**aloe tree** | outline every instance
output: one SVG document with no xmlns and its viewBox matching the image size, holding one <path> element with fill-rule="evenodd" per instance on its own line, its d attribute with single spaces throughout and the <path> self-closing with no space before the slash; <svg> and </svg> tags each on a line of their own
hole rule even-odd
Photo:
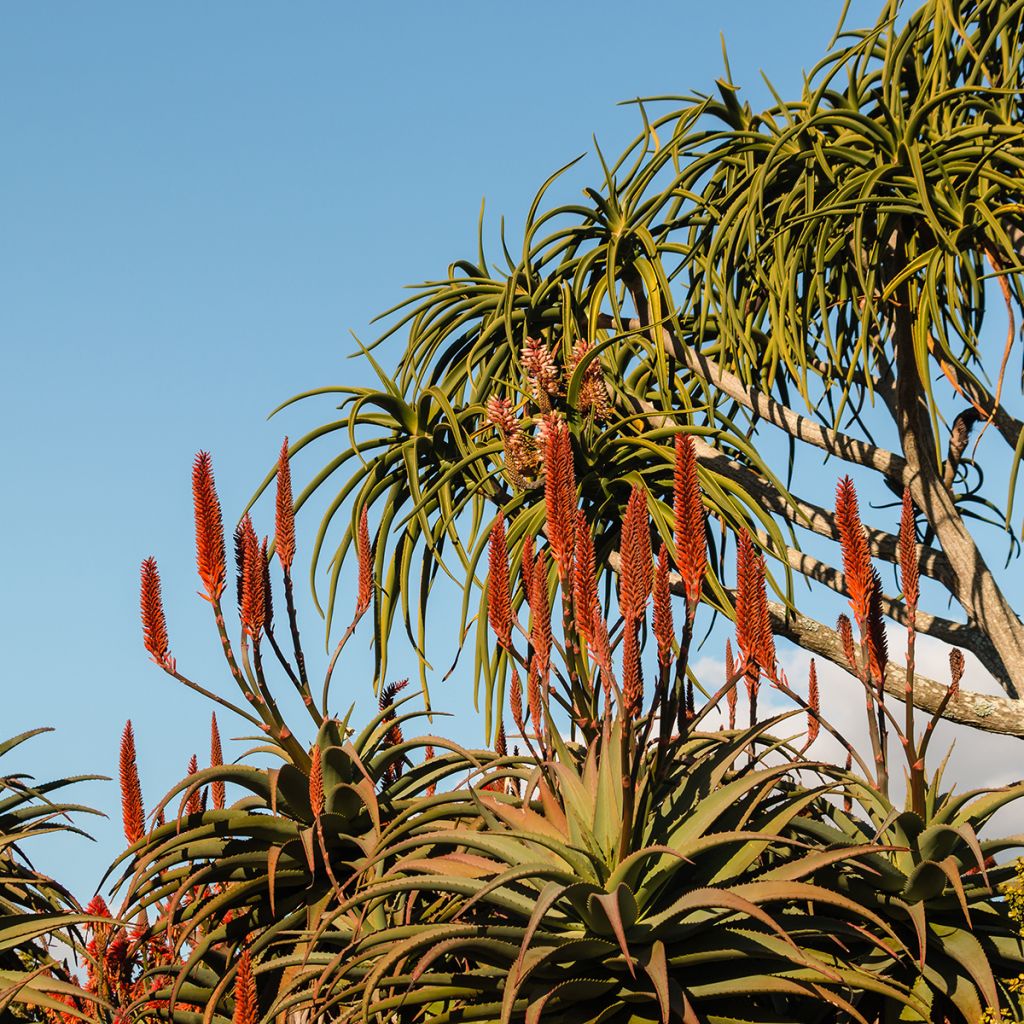
<svg viewBox="0 0 1024 1024">
<path fill-rule="evenodd" d="M 918 511 L 929 606 L 917 614 L 920 633 L 972 650 L 1005 689 L 1005 701 L 963 691 L 944 709 L 948 718 L 985 729 L 1024 735 L 1024 630 L 991 558 L 993 539 L 1017 549 L 1012 519 L 1024 424 L 1013 412 L 1010 365 L 1021 301 L 1024 221 L 1018 186 L 1023 153 L 1024 4 L 1013 0 L 929 0 L 917 7 L 888 0 L 873 28 L 840 34 L 796 96 L 759 111 L 744 103 L 728 74 L 712 93 L 640 103 L 643 130 L 616 160 L 600 160 L 601 180 L 578 203 L 547 207 L 545 181 L 522 227 L 523 244 L 491 263 L 481 249 L 395 307 L 378 342 L 400 337 L 404 348 L 394 373 L 370 359 L 381 385 L 318 389 L 341 397 L 344 416 L 305 435 L 291 450 L 338 444 L 299 498 L 333 487 L 314 552 L 311 574 L 330 563 L 324 611 L 333 618 L 337 586 L 362 511 L 371 510 L 383 596 L 376 610 L 382 657 L 399 617 L 421 651 L 427 647 L 425 619 L 432 589 L 447 573 L 463 590 L 462 624 L 468 630 L 480 590 L 486 526 L 500 508 L 509 519 L 513 558 L 539 516 L 545 467 L 539 455 L 538 418 L 554 407 L 569 423 L 583 502 L 596 526 L 599 576 L 615 572 L 618 526 L 631 483 L 642 479 L 656 499 L 657 530 L 672 547 L 664 511 L 671 479 L 671 436 L 682 431 L 694 438 L 714 551 L 702 599 L 729 618 L 736 614 L 724 558 L 737 529 L 749 529 L 769 560 L 775 629 L 810 651 L 846 666 L 839 636 L 797 597 L 800 577 L 845 593 L 844 575 L 826 540 L 838 541 L 836 520 L 814 492 L 805 461 L 823 457 L 895 491 L 909 487 Z M 968 445 L 972 433 L 997 464 L 1011 464 L 1009 491 L 988 482 Z M 475 667 L 495 708 L 493 657 L 478 621 Z M 870 528 L 871 554 L 883 564 L 898 559 L 894 533 Z M 930 711 L 942 700 L 945 686 L 919 677 L 915 699 Z M 789 445 L 788 468 L 766 463 L 766 445 Z M 901 595 L 882 595 L 887 617 L 907 621 Z M 902 671 L 893 666 L 885 685 L 903 690 Z"/>
</svg>

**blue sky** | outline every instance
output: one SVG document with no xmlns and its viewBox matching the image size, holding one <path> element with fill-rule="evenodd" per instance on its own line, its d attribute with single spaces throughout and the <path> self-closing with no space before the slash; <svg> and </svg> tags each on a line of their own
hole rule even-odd
<svg viewBox="0 0 1024 1024">
<path fill-rule="evenodd" d="M 519 224 L 539 184 L 552 170 L 590 148 L 592 134 L 617 153 L 638 127 L 634 109 L 615 105 L 638 95 L 708 90 L 722 73 L 719 32 L 726 35 L 734 79 L 753 104 L 768 101 L 759 68 L 785 93 L 793 93 L 829 38 L 842 3 L 835 0 L 660 2 L 567 4 L 516 4 L 178 4 L 6 5 L 0 15 L 0 130 L 5 146 L 0 193 L 0 341 L 4 357 L 2 425 L 8 451 L 1 525 L 6 554 L 0 585 L 0 676 L 4 735 L 43 724 L 58 730 L 23 749 L 16 767 L 42 776 L 115 769 L 120 728 L 133 718 L 150 805 L 180 775 L 191 752 L 205 756 L 209 708 L 150 666 L 140 643 L 137 595 L 138 562 L 153 552 L 161 563 L 173 647 L 183 668 L 214 685 L 226 683 L 193 570 L 189 470 L 194 451 L 212 449 L 226 517 L 233 520 L 266 470 L 285 432 L 295 437 L 321 421 L 324 406 L 299 405 L 268 424 L 267 412 L 291 394 L 321 385 L 369 380 L 364 365 L 350 360 L 350 329 L 370 339 L 370 319 L 402 297 L 402 285 L 440 274 L 454 258 L 474 254 L 480 198 L 487 198 L 489 238 L 496 240 L 499 215 Z M 98 843 L 51 844 L 37 859 L 87 897 L 118 840 L 117 790 L 110 784 L 81 786 L 80 799 L 114 815 L 93 827 Z M 352 699 L 369 695 L 370 663 L 364 637 L 345 665 Z M 464 736 L 477 735 L 467 690 L 455 683 L 436 701 L 456 713 Z M 598 178 L 593 162 L 584 162 L 563 187 L 574 191 Z M 855 0 L 850 21 L 873 21 L 875 5 Z M 300 562 L 314 524 L 300 521 Z M 307 614 L 309 649 L 316 652 L 318 632 Z"/>
</svg>

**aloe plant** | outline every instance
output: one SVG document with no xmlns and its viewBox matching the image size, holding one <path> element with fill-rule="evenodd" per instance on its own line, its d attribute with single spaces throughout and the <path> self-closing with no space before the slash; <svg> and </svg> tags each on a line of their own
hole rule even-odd
<svg viewBox="0 0 1024 1024">
<path fill-rule="evenodd" d="M 84 913 L 70 892 L 57 881 L 36 870 L 28 859 L 27 845 L 40 838 L 57 832 L 85 836 L 72 817 L 94 811 L 53 797 L 74 783 L 99 778 L 95 776 L 81 776 L 37 783 L 27 775 L 6 772 L 0 776 L 0 1013 L 16 1018 L 66 1010 L 79 1020 L 90 1007 L 88 999 L 71 1006 L 85 995 L 61 961 L 64 956 L 73 957 L 81 950 L 80 927 L 92 920 L 92 914 Z M 0 742 L 0 757 L 5 758 L 25 742 L 48 729 L 34 729 Z"/>
<path fill-rule="evenodd" d="M 286 981 L 304 929 L 313 927 L 372 870 L 379 848 L 403 834 L 437 785 L 487 765 L 494 753 L 467 751 L 439 736 L 406 739 L 403 732 L 424 715 L 407 709 L 400 682 L 381 691 L 379 712 L 357 731 L 350 712 L 340 718 L 330 714 L 331 684 L 342 650 L 374 598 L 368 537 L 360 537 L 362 557 L 353 623 L 332 654 L 315 694 L 302 647 L 290 576 L 295 540 L 287 449 L 279 462 L 274 554 L 283 574 L 285 640 L 276 636 L 269 542 L 258 542 L 251 519 L 245 515 L 235 534 L 239 639 L 232 639 L 222 611 L 228 575 L 222 517 L 209 456 L 201 452 L 193 465 L 197 566 L 239 702 L 182 674 L 172 653 L 156 561 L 146 558 L 141 569 L 141 604 L 144 644 L 153 661 L 168 675 L 260 731 L 253 748 L 236 762 L 225 764 L 216 714 L 212 723 L 210 767 L 200 769 L 194 756 L 186 776 L 160 801 L 146 825 L 130 722 L 122 740 L 121 774 L 126 850 L 110 869 L 121 897 L 118 919 L 146 923 L 137 939 L 125 933 L 127 966 L 94 956 L 96 972 L 117 976 L 97 984 L 117 991 L 113 1002 L 128 1019 L 143 1019 L 155 1010 L 185 1021 L 204 1007 L 221 1016 L 252 1024 Z M 312 744 L 303 743 L 281 711 L 276 695 L 281 682 L 297 691 L 312 725 Z M 317 940 L 327 945 L 348 933 L 342 921 Z M 228 804 L 228 788 L 240 798 Z"/>
</svg>

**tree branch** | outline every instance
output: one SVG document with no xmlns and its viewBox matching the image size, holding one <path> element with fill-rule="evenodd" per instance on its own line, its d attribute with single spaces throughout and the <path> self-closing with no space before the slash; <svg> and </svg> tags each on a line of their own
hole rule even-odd
<svg viewBox="0 0 1024 1024">
<path fill-rule="evenodd" d="M 1024 701 L 1003 698 L 961 689 L 958 695 L 948 701 L 942 718 L 951 722 L 990 732 L 1024 737 Z M 824 658 L 852 673 L 854 669 L 846 660 L 840 638 L 834 630 L 816 620 L 793 611 L 778 602 L 768 601 L 768 607 L 774 632 L 809 652 Z M 935 711 L 948 694 L 948 687 L 914 672 L 914 706 L 928 713 Z M 906 670 L 890 662 L 886 670 L 885 691 L 902 702 L 905 695 Z M 678 596 L 686 595 L 681 578 L 676 572 L 670 572 L 671 591 Z M 611 551 L 608 559 L 610 568 L 617 573 L 621 564 L 618 551 Z"/>
<path fill-rule="evenodd" d="M 956 646 L 963 647 L 975 654 L 983 665 L 1003 687 L 1007 684 L 1006 670 L 988 636 L 974 625 L 957 622 L 918 610 L 915 620 L 917 632 Z M 784 552 L 788 565 L 806 578 L 812 579 L 840 594 L 848 595 L 843 573 L 824 562 L 788 546 Z M 882 594 L 880 601 L 881 612 L 903 626 L 909 624 L 906 608 L 902 601 Z M 766 533 L 758 531 L 758 541 L 769 550 L 779 554 Z"/>
<path fill-rule="evenodd" d="M 766 421 L 778 427 L 793 437 L 819 448 L 844 461 L 874 469 L 902 487 L 906 468 L 906 462 L 897 455 L 837 431 L 819 425 L 776 401 L 756 388 L 745 385 L 739 378 L 722 368 L 695 349 L 675 340 L 665 326 L 660 328 L 660 343 L 668 354 L 714 387 Z M 605 314 L 598 317 L 598 326 L 607 329 L 615 329 L 614 319 Z M 626 323 L 629 330 L 643 330 L 641 320 L 633 318 Z"/>
</svg>

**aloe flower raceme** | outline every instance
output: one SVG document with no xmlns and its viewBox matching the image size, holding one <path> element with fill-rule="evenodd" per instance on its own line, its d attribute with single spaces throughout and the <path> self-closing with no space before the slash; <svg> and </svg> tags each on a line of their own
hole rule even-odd
<svg viewBox="0 0 1024 1024">
<path fill-rule="evenodd" d="M 210 764 L 211 768 L 218 768 L 223 766 L 223 755 L 222 744 L 215 712 L 211 714 L 211 725 Z M 223 780 L 217 779 L 211 785 L 212 807 L 219 810 L 225 808 L 226 792 Z"/>
<path fill-rule="evenodd" d="M 737 645 L 743 662 L 750 708 L 751 725 L 756 721 L 759 683 L 762 673 L 773 682 L 778 682 L 778 673 L 774 637 L 769 618 L 765 585 L 765 570 L 763 557 L 755 551 L 749 534 L 743 533 L 739 539 L 737 555 L 737 583 L 735 609 Z"/>
<path fill-rule="evenodd" d="M 173 670 L 174 663 L 170 653 L 166 620 L 162 601 L 160 580 L 155 558 L 150 557 L 143 561 L 141 568 L 141 590 L 140 599 L 144 644 L 147 651 L 156 663 Z"/>
<path fill-rule="evenodd" d="M 132 723 L 128 720 L 122 734 L 119 761 L 119 772 L 122 802 L 122 815 L 124 834 L 129 846 L 137 842 L 145 835 L 145 816 Z"/>
<path fill-rule="evenodd" d="M 210 454 L 204 451 L 197 454 L 193 465 L 192 488 L 193 492 L 197 566 L 207 599 L 217 603 L 224 589 L 226 576 L 224 536 L 221 508 L 214 481 Z"/>
<path fill-rule="evenodd" d="M 563 418 L 550 414 L 544 420 L 545 505 L 546 512 L 545 533 L 549 542 L 551 554 L 563 586 L 567 587 L 572 577 L 572 564 L 574 552 L 574 532 L 576 524 L 576 487 L 569 429 Z"/>
<path fill-rule="evenodd" d="M 707 551 L 705 533 L 705 517 L 697 473 L 697 460 L 693 439 L 687 435 L 677 435 L 675 442 L 675 459 L 673 501 L 674 535 L 677 568 L 683 581 L 687 602 L 687 614 L 692 616 L 701 595 L 703 580 L 707 570 Z"/>
<path fill-rule="evenodd" d="M 503 649 L 507 652 L 511 651 L 513 618 L 509 572 L 509 566 L 503 517 L 499 516 L 495 520 L 490 533 L 488 587 L 488 621 Z"/>
</svg>

